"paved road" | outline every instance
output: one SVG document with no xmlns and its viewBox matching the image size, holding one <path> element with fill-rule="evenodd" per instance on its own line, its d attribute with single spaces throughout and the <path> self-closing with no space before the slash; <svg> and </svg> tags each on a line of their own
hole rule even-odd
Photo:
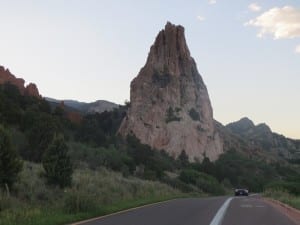
<svg viewBox="0 0 300 225">
<path fill-rule="evenodd" d="M 87 222 L 79 223 L 83 225 L 296 225 L 284 215 L 261 200 L 259 196 L 255 196 L 251 197 L 235 197 L 230 200 L 226 197 L 216 197 L 200 199 L 193 198 L 191 199 L 180 199 L 148 206 L 101 218 Z M 228 204 L 228 208 L 224 207 L 224 203 Z"/>
<path fill-rule="evenodd" d="M 296 225 L 292 221 L 276 209 L 275 209 L 270 205 L 266 203 L 258 196 L 254 196 L 252 197 L 237 197 L 232 200 L 227 210 L 223 219 L 222 225 Z"/>
</svg>

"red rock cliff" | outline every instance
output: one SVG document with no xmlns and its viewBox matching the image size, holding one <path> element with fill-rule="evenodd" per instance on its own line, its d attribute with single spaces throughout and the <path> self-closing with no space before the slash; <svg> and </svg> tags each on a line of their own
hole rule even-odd
<svg viewBox="0 0 300 225">
<path fill-rule="evenodd" d="M 24 79 L 20 78 L 16 78 L 8 69 L 6 69 L 2 66 L 0 66 L 0 85 L 5 83 L 9 83 L 16 86 L 19 90 L 22 95 L 25 95 L 32 96 L 40 98 L 41 96 L 39 93 L 38 89 L 35 84 L 32 83 L 28 84 L 25 88 L 25 83 Z"/>
</svg>

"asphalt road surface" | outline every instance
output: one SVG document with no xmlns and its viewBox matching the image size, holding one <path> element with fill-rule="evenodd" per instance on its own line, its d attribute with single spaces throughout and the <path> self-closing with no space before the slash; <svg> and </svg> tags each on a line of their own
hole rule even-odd
<svg viewBox="0 0 300 225">
<path fill-rule="evenodd" d="M 88 221 L 75 224 L 88 225 L 296 225 L 287 217 L 262 200 L 259 196 L 255 196 L 245 197 L 221 197 L 203 198 L 199 199 L 195 198 L 187 199 L 179 199 L 143 207 Z"/>
</svg>

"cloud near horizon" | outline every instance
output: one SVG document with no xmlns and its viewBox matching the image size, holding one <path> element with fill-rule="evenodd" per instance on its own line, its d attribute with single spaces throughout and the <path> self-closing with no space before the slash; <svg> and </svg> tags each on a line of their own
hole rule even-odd
<svg viewBox="0 0 300 225">
<path fill-rule="evenodd" d="M 257 36 L 261 38 L 269 34 L 275 39 L 290 39 L 300 37 L 300 9 L 295 8 L 291 6 L 285 6 L 281 8 L 276 7 L 270 9 L 259 16 L 245 23 L 245 26 L 249 26 L 258 27 L 259 29 Z"/>
<path fill-rule="evenodd" d="M 261 11 L 261 6 L 256 3 L 252 3 L 248 6 L 249 10 L 250 10 L 254 12 L 258 12 Z"/>
</svg>

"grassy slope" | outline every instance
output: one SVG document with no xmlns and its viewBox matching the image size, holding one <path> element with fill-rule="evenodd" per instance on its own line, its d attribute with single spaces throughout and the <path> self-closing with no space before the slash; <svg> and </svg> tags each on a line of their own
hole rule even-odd
<svg viewBox="0 0 300 225">
<path fill-rule="evenodd" d="M 14 193 L 9 198 L 6 194 L 2 193 L 0 197 L 0 225 L 8 225 L 17 224 L 30 225 L 28 224 L 37 225 L 65 224 L 70 222 L 107 214 L 129 208 L 146 204 L 184 196 L 181 192 L 161 183 L 142 180 L 135 178 L 124 178 L 121 174 L 109 171 L 102 168 L 94 171 L 87 169 L 76 170 L 73 177 L 73 187 L 68 189 L 63 190 L 47 187 L 40 176 L 41 166 L 36 164 L 29 163 L 25 163 L 24 169 L 21 175 L 20 180 L 16 185 Z"/>
<path fill-rule="evenodd" d="M 300 210 L 300 196 L 298 196 L 292 195 L 285 191 L 281 190 L 269 190 L 271 189 L 264 191 L 264 196 L 267 197 L 277 200 L 293 207 Z"/>
</svg>

